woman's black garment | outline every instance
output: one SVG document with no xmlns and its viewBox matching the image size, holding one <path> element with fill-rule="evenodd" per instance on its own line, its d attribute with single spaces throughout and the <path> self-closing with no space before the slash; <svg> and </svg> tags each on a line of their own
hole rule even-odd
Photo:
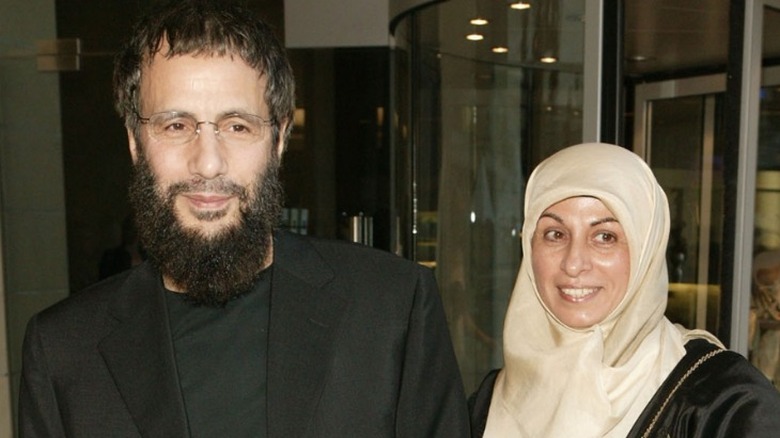
<svg viewBox="0 0 780 438">
<path fill-rule="evenodd" d="M 686 355 L 669 375 L 638 419 L 627 437 L 694 437 L 709 438 L 732 437 L 780 437 L 780 394 L 763 375 L 742 356 L 730 351 L 711 353 L 718 348 L 704 340 L 694 340 L 686 344 Z M 709 354 L 709 358 L 703 361 L 684 379 L 685 374 L 702 358 Z"/>
<path fill-rule="evenodd" d="M 742 356 L 730 351 L 718 351 L 717 347 L 702 339 L 689 341 L 685 346 L 686 354 L 672 371 L 637 420 L 627 438 L 648 437 L 694 438 L 757 437 L 780 437 L 780 394 L 763 375 Z M 478 389 L 469 399 L 472 437 L 479 438 L 483 436 L 494 385 L 499 370 L 493 370 L 485 378 Z"/>
<path fill-rule="evenodd" d="M 500 369 L 494 369 L 488 373 L 481 383 L 477 391 L 470 396 L 468 400 L 468 406 L 470 414 L 471 426 L 471 434 L 472 438 L 479 438 L 483 436 L 486 424 L 489 409 L 493 392 L 494 384 Z"/>
</svg>

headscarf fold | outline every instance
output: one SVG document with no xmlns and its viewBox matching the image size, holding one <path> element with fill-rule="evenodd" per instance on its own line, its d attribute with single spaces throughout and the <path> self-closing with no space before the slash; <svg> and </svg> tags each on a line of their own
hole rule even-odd
<svg viewBox="0 0 780 438">
<path fill-rule="evenodd" d="M 690 338 L 702 337 L 719 344 L 716 338 L 704 331 L 689 331 L 674 325 L 664 316 L 668 292 L 668 276 L 665 256 L 670 224 L 667 198 L 650 169 L 637 155 L 619 146 L 595 143 L 567 147 L 541 163 L 529 178 L 525 199 L 525 219 L 522 236 L 524 255 L 507 312 L 504 327 L 504 367 L 497 378 L 484 437 L 625 437 L 654 393 L 685 353 L 684 344 Z M 629 246 L 630 274 L 626 294 L 621 302 L 601 323 L 585 329 L 567 327 L 547 309 L 538 293 L 531 265 L 532 250 L 531 243 L 539 216 L 549 207 L 562 200 L 580 196 L 596 197 L 609 209 L 623 227 Z"/>
</svg>

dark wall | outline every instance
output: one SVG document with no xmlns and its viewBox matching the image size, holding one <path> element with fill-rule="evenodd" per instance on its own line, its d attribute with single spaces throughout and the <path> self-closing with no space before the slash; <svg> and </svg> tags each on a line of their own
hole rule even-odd
<svg viewBox="0 0 780 438">
<path fill-rule="evenodd" d="M 339 49 L 335 54 L 336 122 L 336 171 L 338 212 L 349 216 L 363 214 L 373 217 L 374 233 L 374 247 L 390 250 L 390 185 L 389 112 L 389 48 L 362 48 L 357 49 Z"/>
<path fill-rule="evenodd" d="M 374 222 L 374 246 L 386 250 L 390 249 L 390 156 L 388 136 L 389 80 L 389 49 L 385 47 L 367 48 L 305 49 L 290 50 L 290 54 L 297 81 L 297 109 L 305 113 L 305 124 L 296 127 L 284 158 L 282 176 L 285 186 L 287 206 L 297 208 L 306 208 L 309 213 L 309 234 L 330 238 L 348 238 L 347 217 L 361 214 L 372 217 Z"/>
<path fill-rule="evenodd" d="M 97 280 L 99 259 L 103 251 L 119 243 L 121 222 L 128 211 L 126 193 L 130 162 L 125 131 L 122 122 L 113 110 L 111 84 L 114 56 L 123 37 L 129 32 L 131 22 L 148 2 L 110 2 L 93 0 L 89 1 L 57 1 L 57 25 L 59 38 L 80 38 L 82 43 L 81 67 L 79 71 L 60 73 L 60 80 L 67 233 L 70 283 L 71 291 L 76 291 Z"/>
</svg>

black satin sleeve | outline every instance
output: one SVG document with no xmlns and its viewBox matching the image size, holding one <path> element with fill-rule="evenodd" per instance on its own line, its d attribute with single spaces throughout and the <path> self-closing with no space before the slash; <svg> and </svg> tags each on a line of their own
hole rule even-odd
<svg viewBox="0 0 780 438">
<path fill-rule="evenodd" d="M 686 345 L 686 355 L 666 380 L 637 420 L 628 437 L 699 437 L 704 438 L 737 437 L 749 438 L 758 437 L 780 437 L 780 392 L 754 367 L 743 356 L 727 350 L 716 354 L 705 361 L 680 384 L 680 380 L 700 358 L 717 348 L 705 340 L 694 340 Z M 660 416 L 653 422 L 660 410 Z"/>
<path fill-rule="evenodd" d="M 495 381 L 499 373 L 500 369 L 493 369 L 483 379 L 479 387 L 468 399 L 468 407 L 470 416 L 471 428 L 471 438 L 482 438 L 486 425 L 487 417 L 492 397 Z"/>
</svg>

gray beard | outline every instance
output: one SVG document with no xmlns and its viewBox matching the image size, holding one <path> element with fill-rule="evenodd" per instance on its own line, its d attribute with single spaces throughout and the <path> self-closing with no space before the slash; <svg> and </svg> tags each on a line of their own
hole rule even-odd
<svg viewBox="0 0 780 438">
<path fill-rule="evenodd" d="M 280 159 L 273 152 L 264 173 L 258 176 L 251 191 L 226 179 L 198 180 L 173 184 L 163 193 L 158 189 L 159 185 L 141 148 L 132 175 L 129 190 L 129 197 L 140 241 L 152 265 L 183 289 L 187 300 L 198 305 L 222 307 L 231 300 L 251 290 L 272 247 L 272 232 L 279 219 L 282 206 L 283 192 L 279 179 Z M 180 192 L 205 190 L 237 196 L 240 202 L 240 217 L 237 224 L 227 226 L 214 235 L 206 237 L 196 230 L 186 228 L 177 220 L 174 209 L 174 199 Z M 215 220 L 224 216 L 224 212 L 209 212 L 196 217 L 204 221 Z"/>
</svg>

